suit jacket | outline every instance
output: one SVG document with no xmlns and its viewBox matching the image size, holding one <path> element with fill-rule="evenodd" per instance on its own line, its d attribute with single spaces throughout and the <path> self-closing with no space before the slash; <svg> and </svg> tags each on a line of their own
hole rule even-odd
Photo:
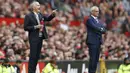
<svg viewBox="0 0 130 73">
<path fill-rule="evenodd" d="M 38 40 L 39 36 L 39 29 L 35 29 L 34 26 L 38 25 L 38 23 L 36 19 L 35 14 L 32 12 L 31 12 L 25 16 L 24 23 L 24 30 L 29 32 L 29 40 L 34 41 Z M 56 15 L 51 15 L 47 17 L 48 16 L 45 16 L 40 13 L 38 13 L 39 19 L 40 21 L 44 20 L 42 21 L 48 21 L 52 20 L 55 16 Z M 42 31 L 43 35 L 42 38 L 45 39 L 49 38 L 48 37 L 46 30 L 46 27 L 44 23 L 43 32 Z"/>
<path fill-rule="evenodd" d="M 105 28 L 101 23 L 96 21 L 91 15 L 88 19 L 86 24 L 87 28 L 87 38 L 86 43 L 89 44 L 101 44 L 102 42 L 102 34 L 105 33 L 106 29 Z"/>
</svg>

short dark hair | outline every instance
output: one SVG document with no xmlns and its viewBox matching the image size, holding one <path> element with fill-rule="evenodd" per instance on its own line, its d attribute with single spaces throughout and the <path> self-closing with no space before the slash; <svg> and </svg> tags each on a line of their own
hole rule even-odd
<svg viewBox="0 0 130 73">
<path fill-rule="evenodd" d="M 125 57 L 127 58 L 124 58 L 124 62 L 125 64 L 128 59 L 130 62 L 130 58 L 129 57 Z"/>
<path fill-rule="evenodd" d="M 9 63 L 9 59 L 5 58 L 4 60 L 3 58 L 3 63 Z"/>
<path fill-rule="evenodd" d="M 22 63 L 22 61 L 20 60 L 16 60 L 16 63 Z"/>
<path fill-rule="evenodd" d="M 52 64 L 56 64 L 56 61 L 54 60 L 50 60 L 51 65 Z"/>
</svg>

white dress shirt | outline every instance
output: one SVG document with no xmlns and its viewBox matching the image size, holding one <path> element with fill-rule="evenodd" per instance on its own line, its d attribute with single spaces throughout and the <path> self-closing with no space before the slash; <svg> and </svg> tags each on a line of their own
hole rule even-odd
<svg viewBox="0 0 130 73">
<path fill-rule="evenodd" d="M 39 25 L 40 23 L 40 22 L 39 18 L 38 13 L 34 12 L 36 19 L 38 23 Z"/>
<path fill-rule="evenodd" d="M 98 24 L 99 22 L 98 18 L 92 15 L 91 15 L 97 22 Z"/>
</svg>

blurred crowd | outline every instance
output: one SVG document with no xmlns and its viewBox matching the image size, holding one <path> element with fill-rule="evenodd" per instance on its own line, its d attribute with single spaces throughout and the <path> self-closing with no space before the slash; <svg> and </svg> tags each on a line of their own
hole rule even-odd
<svg viewBox="0 0 130 73">
<path fill-rule="evenodd" d="M 52 10 L 54 9 L 58 9 L 57 15 L 56 18 L 49 22 L 46 22 L 48 33 L 49 39 L 43 41 L 43 46 L 41 52 L 40 60 L 49 60 L 53 58 L 57 59 L 58 60 L 73 60 L 82 59 L 87 60 L 89 57 L 88 53 L 89 53 L 87 45 L 85 44 L 86 40 L 86 34 L 87 36 L 85 22 L 88 17 L 90 14 L 90 7 L 94 5 L 98 5 L 100 9 L 100 13 L 99 18 L 102 23 L 109 30 L 103 36 L 103 44 L 101 47 L 101 58 L 103 58 L 107 60 L 121 60 L 130 55 L 130 34 L 129 36 L 130 30 L 130 1 L 128 0 L 37 0 L 42 3 L 41 8 L 41 12 L 44 14 L 51 14 Z M 12 21 L 8 27 L 6 22 L 2 21 L 0 25 L 0 58 L 7 58 L 11 60 L 18 60 L 16 59 L 28 60 L 29 58 L 29 50 L 28 33 L 24 31 L 23 26 L 18 21 L 13 23 Z M 2 18 L 6 17 L 13 18 L 24 18 L 25 14 L 29 13 L 29 9 L 28 1 L 26 0 L 0 0 L 0 17 Z M 72 21 L 78 21 L 80 25 L 78 26 L 72 26 Z"/>
</svg>

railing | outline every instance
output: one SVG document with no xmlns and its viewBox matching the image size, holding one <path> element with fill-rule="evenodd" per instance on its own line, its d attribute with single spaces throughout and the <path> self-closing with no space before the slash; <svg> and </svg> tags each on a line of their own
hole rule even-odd
<svg viewBox="0 0 130 73">
<path fill-rule="evenodd" d="M 86 60 L 77 60 L 71 61 L 67 60 L 63 61 L 64 60 L 60 61 L 57 61 L 57 63 L 60 73 L 63 71 L 66 73 L 85 73 L 83 72 L 88 70 L 88 63 L 90 63 Z M 102 60 L 101 62 L 101 59 L 98 65 L 97 72 L 97 73 L 101 72 L 99 73 L 112 73 L 116 72 L 118 67 L 122 62 L 123 61 L 115 60 L 110 60 L 104 61 Z M 40 73 L 44 67 L 46 65 L 47 61 L 39 61 L 37 65 L 37 68 L 36 73 Z M 22 64 L 20 68 L 21 68 L 21 73 L 27 73 L 28 69 L 27 70 L 28 66 L 28 61 L 22 61 Z M 12 65 L 16 63 L 13 61 L 9 63 L 12 64 Z"/>
</svg>

